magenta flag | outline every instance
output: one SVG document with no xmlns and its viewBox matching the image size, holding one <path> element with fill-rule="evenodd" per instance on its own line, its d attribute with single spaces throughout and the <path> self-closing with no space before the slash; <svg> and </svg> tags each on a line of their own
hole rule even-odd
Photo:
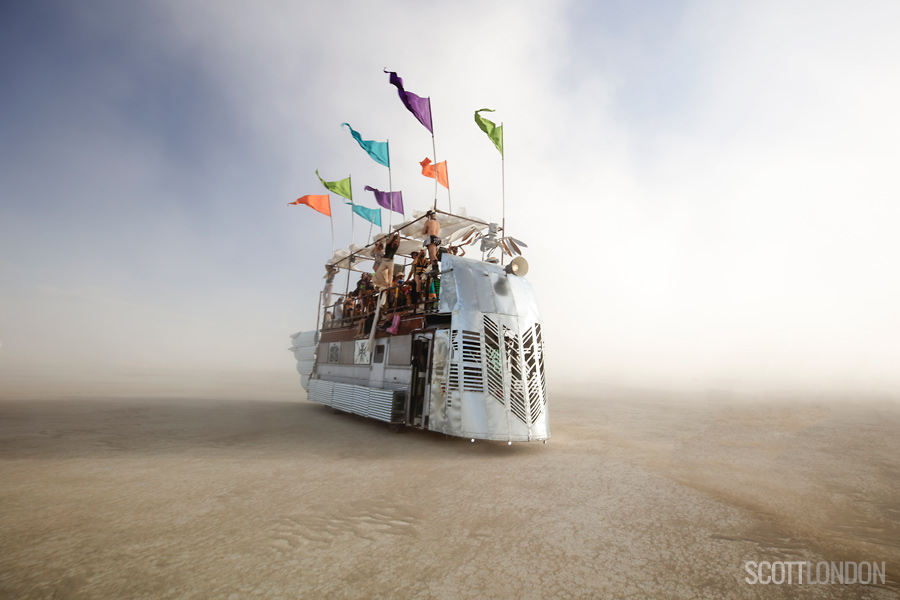
<svg viewBox="0 0 900 600">
<path fill-rule="evenodd" d="M 384 72 L 390 74 L 389 83 L 397 87 L 399 96 L 405 106 L 417 119 L 422 124 L 433 134 L 433 130 L 430 103 L 430 98 L 422 98 L 404 89 L 403 82 L 396 72 L 389 72 L 385 70 Z"/>
<path fill-rule="evenodd" d="M 365 186 L 365 191 L 370 191 L 374 193 L 377 204 L 387 209 L 404 214 L 404 211 L 402 197 L 402 192 L 398 191 L 394 192 L 384 192 L 376 189 L 370 186 Z"/>
</svg>

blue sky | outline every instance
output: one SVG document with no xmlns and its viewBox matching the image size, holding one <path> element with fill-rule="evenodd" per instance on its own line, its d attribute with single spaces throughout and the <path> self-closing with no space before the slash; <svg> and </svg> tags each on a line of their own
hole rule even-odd
<svg viewBox="0 0 900 600">
<path fill-rule="evenodd" d="M 754 2 L 720 3 L 502 2 L 423 6 L 409 2 L 308 4 L 179 2 L 6 3 L 0 21 L 0 138 L 0 367 L 69 364 L 109 370 L 151 367 L 292 369 L 287 335 L 314 325 L 314 308 L 331 242 L 327 219 L 289 201 L 321 190 L 314 169 L 330 180 L 352 175 L 355 195 L 373 207 L 362 186 L 387 187 L 386 172 L 361 152 L 339 123 L 348 121 L 368 139 L 391 139 L 394 184 L 412 209 L 425 208 L 433 197 L 433 186 L 418 173 L 418 161 L 432 154 L 428 133 L 404 110 L 381 68 L 396 69 L 412 92 L 432 97 L 438 159 L 449 161 L 454 205 L 491 220 L 500 218 L 498 154 L 472 121 L 472 112 L 487 105 L 506 126 L 508 223 L 512 234 L 530 243 L 531 278 L 545 309 L 552 370 L 561 382 L 587 379 L 624 385 L 896 389 L 900 290 L 897 280 L 898 158 L 900 83 L 900 9 L 892 2 Z M 349 215 L 336 205 L 334 226 L 339 247 L 350 239 Z"/>
</svg>

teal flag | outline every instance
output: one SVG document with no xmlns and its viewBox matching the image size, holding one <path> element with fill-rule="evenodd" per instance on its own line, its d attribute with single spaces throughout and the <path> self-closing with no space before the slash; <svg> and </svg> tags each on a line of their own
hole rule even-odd
<svg viewBox="0 0 900 600">
<path fill-rule="evenodd" d="M 325 188 L 343 197 L 352 201 L 351 179 L 349 176 L 343 180 L 331 182 L 327 182 L 322 179 L 317 170 L 316 169 L 316 174 Z"/>
<path fill-rule="evenodd" d="M 386 167 L 390 168 L 389 151 L 388 143 L 384 142 L 368 141 L 362 140 L 361 135 L 356 131 L 347 123 L 342 123 L 342 127 L 345 126 L 349 129 L 352 136 L 355 139 L 362 149 L 366 151 L 372 159 Z"/>
<path fill-rule="evenodd" d="M 484 111 L 493 112 L 493 110 L 484 108 L 475 112 L 474 118 L 480 129 L 486 133 L 501 154 L 501 156 L 504 156 L 503 142 L 503 125 L 498 126 L 491 121 L 482 117 L 479 113 Z"/>
<path fill-rule="evenodd" d="M 364 219 L 376 225 L 380 228 L 381 226 L 381 209 L 371 209 L 354 204 L 352 207 L 353 212 L 360 216 Z"/>
</svg>

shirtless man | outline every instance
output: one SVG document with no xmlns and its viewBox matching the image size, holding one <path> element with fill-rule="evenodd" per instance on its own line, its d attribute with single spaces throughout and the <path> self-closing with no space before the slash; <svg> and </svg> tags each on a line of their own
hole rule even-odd
<svg viewBox="0 0 900 600">
<path fill-rule="evenodd" d="M 423 244 L 428 250 L 429 260 L 436 271 L 438 267 L 437 256 L 437 248 L 441 243 L 440 236 L 440 225 L 435 216 L 434 211 L 428 211 L 424 227 L 422 233 L 426 236 Z"/>
</svg>

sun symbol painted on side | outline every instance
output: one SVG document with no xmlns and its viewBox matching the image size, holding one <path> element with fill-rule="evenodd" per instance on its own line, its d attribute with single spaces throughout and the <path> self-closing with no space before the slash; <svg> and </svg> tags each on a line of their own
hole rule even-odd
<svg viewBox="0 0 900 600">
<path fill-rule="evenodd" d="M 367 344 L 357 344 L 357 351 L 356 364 L 368 363 L 368 351 Z"/>
</svg>

